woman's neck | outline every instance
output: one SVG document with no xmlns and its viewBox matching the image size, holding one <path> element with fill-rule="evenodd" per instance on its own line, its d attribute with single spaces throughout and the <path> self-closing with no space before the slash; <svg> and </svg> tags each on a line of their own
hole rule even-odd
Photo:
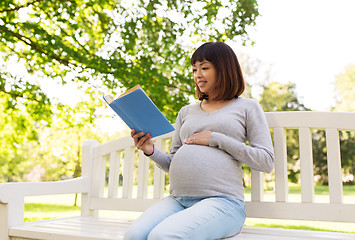
<svg viewBox="0 0 355 240">
<path fill-rule="evenodd" d="M 201 103 L 201 107 L 203 111 L 208 112 L 213 112 L 220 109 L 229 104 L 235 100 L 235 98 L 234 98 L 230 100 L 220 100 L 220 101 L 209 99 L 204 99 Z"/>
</svg>

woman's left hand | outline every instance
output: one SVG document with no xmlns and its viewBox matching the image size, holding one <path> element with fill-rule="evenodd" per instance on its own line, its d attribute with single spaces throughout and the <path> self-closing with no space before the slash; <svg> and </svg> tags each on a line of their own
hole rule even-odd
<svg viewBox="0 0 355 240">
<path fill-rule="evenodd" d="M 194 134 L 189 138 L 184 141 L 185 144 L 205 145 L 208 146 L 209 144 L 210 137 L 212 133 L 212 131 L 205 131 L 197 133 Z"/>
</svg>

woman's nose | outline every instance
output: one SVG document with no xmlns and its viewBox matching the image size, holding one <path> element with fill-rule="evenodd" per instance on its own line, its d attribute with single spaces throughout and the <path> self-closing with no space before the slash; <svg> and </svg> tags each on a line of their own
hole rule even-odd
<svg viewBox="0 0 355 240">
<path fill-rule="evenodd" d="M 197 68 L 197 73 L 196 71 L 197 77 L 201 77 L 202 75 L 202 70 L 198 69 Z"/>
</svg>

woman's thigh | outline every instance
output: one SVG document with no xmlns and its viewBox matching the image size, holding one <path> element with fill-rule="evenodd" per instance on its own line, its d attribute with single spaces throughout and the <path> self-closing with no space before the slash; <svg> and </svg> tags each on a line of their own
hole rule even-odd
<svg viewBox="0 0 355 240">
<path fill-rule="evenodd" d="M 163 220 L 172 215 L 184 209 L 184 207 L 179 204 L 173 197 L 170 196 L 163 199 L 146 210 L 132 225 L 127 231 L 124 238 L 126 240 L 146 240 L 151 230 L 158 224 Z"/>
<path fill-rule="evenodd" d="M 182 211 L 180 211 L 168 217 L 156 226 L 149 235 L 148 238 L 153 240 L 162 239 L 166 240 L 171 239 L 187 239 L 196 240 L 217 239 L 234 235 L 240 232 L 244 224 L 245 218 L 246 218 L 244 202 L 237 199 L 232 199 L 224 197 L 213 197 L 204 199 L 190 207 Z"/>
</svg>

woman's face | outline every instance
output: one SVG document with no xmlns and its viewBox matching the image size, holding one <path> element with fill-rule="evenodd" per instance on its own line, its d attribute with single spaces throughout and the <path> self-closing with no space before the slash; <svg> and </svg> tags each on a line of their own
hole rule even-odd
<svg viewBox="0 0 355 240">
<path fill-rule="evenodd" d="M 217 73 L 216 69 L 212 63 L 206 60 L 204 60 L 201 62 L 197 61 L 192 67 L 193 67 L 193 77 L 196 84 L 201 92 L 209 95 L 210 97 L 212 94 L 214 89 L 215 89 L 217 78 Z"/>
</svg>

